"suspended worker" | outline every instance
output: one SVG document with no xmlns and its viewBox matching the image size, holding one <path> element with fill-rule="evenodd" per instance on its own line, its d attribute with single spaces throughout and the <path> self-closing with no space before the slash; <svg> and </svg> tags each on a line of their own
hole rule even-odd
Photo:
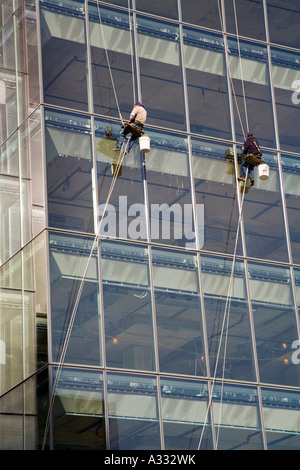
<svg viewBox="0 0 300 470">
<path fill-rule="evenodd" d="M 246 140 L 242 148 L 244 156 L 254 155 L 255 157 L 261 159 L 262 153 L 260 149 L 258 140 L 254 136 L 252 132 L 248 132 L 246 136 Z M 259 160 L 253 164 L 248 161 L 244 159 L 242 161 L 240 173 L 240 177 L 238 177 L 238 181 L 244 181 L 245 183 L 247 171 L 248 169 L 248 177 L 250 180 L 252 187 L 254 184 L 254 168 Z"/>
<path fill-rule="evenodd" d="M 129 120 L 123 127 L 118 138 L 116 146 L 114 150 L 119 152 L 125 139 L 128 134 L 131 134 L 128 141 L 126 148 L 125 154 L 127 154 L 131 149 L 136 139 L 142 135 L 147 116 L 147 112 L 145 108 L 141 102 L 136 102 L 131 112 Z"/>
</svg>

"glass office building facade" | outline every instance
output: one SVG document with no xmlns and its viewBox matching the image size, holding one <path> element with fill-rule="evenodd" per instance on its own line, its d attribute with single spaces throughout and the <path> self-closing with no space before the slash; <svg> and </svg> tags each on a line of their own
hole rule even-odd
<svg viewBox="0 0 300 470">
<path fill-rule="evenodd" d="M 0 253 L 0 449 L 219 450 L 291 450 L 300 448 L 300 253 L 299 204 L 300 146 L 300 6 L 298 0 L 108 0 L 0 0 L 1 41 L 0 70 L 0 190 L 1 243 Z M 110 170 L 118 155 L 113 149 L 120 131 L 120 115 L 127 121 L 134 102 L 141 100 L 148 112 L 145 130 L 151 141 L 151 153 L 141 153 L 137 142 L 126 156 L 117 179 Z M 241 147 L 248 129 L 259 139 L 270 178 L 260 181 L 255 168 L 255 185 L 242 190 L 235 182 L 239 172 Z"/>
</svg>

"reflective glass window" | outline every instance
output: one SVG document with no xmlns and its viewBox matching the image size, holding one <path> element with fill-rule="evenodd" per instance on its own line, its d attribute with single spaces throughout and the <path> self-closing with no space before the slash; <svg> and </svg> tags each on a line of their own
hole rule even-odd
<svg viewBox="0 0 300 470">
<path fill-rule="evenodd" d="M 244 141 L 244 137 L 248 131 L 253 132 L 259 139 L 261 146 L 274 147 L 275 143 L 270 87 L 267 52 L 266 47 L 250 42 L 232 39 L 228 39 L 230 81 L 234 113 L 234 117 L 236 137 L 238 141 Z"/>
<path fill-rule="evenodd" d="M 180 246 L 191 248 L 198 246 L 202 247 L 203 215 L 203 208 L 200 203 L 197 212 L 197 223 L 198 227 L 195 227 L 193 215 L 191 194 L 189 161 L 188 154 L 187 139 L 177 135 L 154 132 L 148 132 L 151 142 L 151 157 L 146 157 L 146 173 L 150 218 L 150 236 L 152 241 L 156 243 Z"/>
<path fill-rule="evenodd" d="M 194 0 L 185 0 L 181 2 L 182 16 L 183 21 L 189 23 L 197 25 L 220 30 L 222 29 L 220 17 L 220 13 L 219 0 L 208 0 L 204 1 Z"/>
<path fill-rule="evenodd" d="M 267 180 L 260 180 L 258 173 L 258 167 L 255 167 L 254 174 L 255 181 L 254 186 L 245 189 L 242 210 L 245 234 L 247 256 L 252 257 L 287 262 L 288 258 L 281 196 L 279 174 L 278 170 L 277 155 L 263 151 L 263 159 L 269 168 L 269 176 Z M 241 186 L 240 190 L 243 194 L 244 189 Z"/>
<path fill-rule="evenodd" d="M 294 157 L 286 155 L 281 156 L 283 174 L 285 201 L 287 211 L 289 234 L 292 252 L 293 263 L 300 264 L 300 229 L 299 224 L 300 202 L 300 190 L 299 185 L 300 165 L 300 161 L 299 157 Z"/>
<path fill-rule="evenodd" d="M 119 117 L 119 113 L 123 114 L 125 120 L 129 114 L 133 106 L 135 100 L 133 87 L 134 57 L 133 38 L 129 23 L 129 14 L 122 11 L 109 9 L 99 4 L 89 3 L 89 30 L 91 50 L 91 63 L 94 109 L 95 113 L 110 116 Z"/>
<path fill-rule="evenodd" d="M 20 203 L 20 182 L 18 178 L 2 175 L 0 178 L 1 198 L 0 203 L 1 212 L 0 245 L 0 263 L 3 263 L 19 250 L 21 245 L 21 226 Z"/>
<path fill-rule="evenodd" d="M 264 383 L 280 384 L 282 385 L 299 386 L 300 382 L 300 368 L 295 367 L 292 360 L 293 350 L 290 348 L 294 340 L 298 339 L 296 320 L 291 284 L 290 273 L 287 268 L 274 265 L 271 266 L 250 262 L 248 264 L 250 291 L 256 339 L 256 345 L 260 379 Z"/>
<path fill-rule="evenodd" d="M 148 112 L 147 123 L 173 129 L 181 130 L 185 129 L 185 117 L 184 113 L 182 77 L 179 35 L 179 27 L 169 23 L 156 20 L 152 20 L 138 16 L 137 21 L 139 62 L 141 82 L 141 92 L 142 100 Z"/>
<path fill-rule="evenodd" d="M 157 388 L 156 379 L 151 376 L 141 376 L 135 375 L 107 373 L 107 398 L 109 433 L 109 448 L 112 450 L 139 450 L 160 449 L 160 431 L 158 419 Z"/>
<path fill-rule="evenodd" d="M 51 233 L 49 238 L 50 248 L 50 280 L 52 351 L 52 359 L 59 362 L 63 359 L 66 363 L 94 365 L 98 366 L 102 364 L 101 343 L 101 337 L 100 298 L 98 280 L 97 246 L 93 245 L 93 240 L 81 237 L 53 234 Z"/>
<path fill-rule="evenodd" d="M 103 396 L 103 377 L 101 372 L 97 371 L 90 371 L 79 369 L 74 370 L 65 368 L 61 369 L 53 369 L 52 388 L 55 398 L 52 410 L 53 450 L 105 450 L 105 445 L 104 399 Z"/>
<path fill-rule="evenodd" d="M 191 132 L 222 138 L 231 139 L 230 119 L 228 105 L 225 58 L 222 36 L 210 33 L 205 33 L 200 30 L 184 27 L 184 52 L 188 97 L 190 126 Z"/>
<path fill-rule="evenodd" d="M 186 253 L 181 254 L 176 252 L 157 249 L 152 249 L 153 276 L 157 330 L 160 372 L 206 376 L 206 365 L 202 324 L 202 314 L 199 291 L 197 258 L 193 255 Z"/>
<path fill-rule="evenodd" d="M 267 0 L 268 25 L 269 29 L 270 39 L 271 42 L 299 48 L 299 33 L 300 11 L 300 6 L 298 2 L 294 0 L 286 0 L 283 2 L 280 0 Z"/>
<path fill-rule="evenodd" d="M 299 134 L 297 126 L 295 126 L 295 122 L 299 122 L 300 118 L 300 86 L 299 73 L 300 69 L 299 58 L 299 53 L 298 53 L 271 48 L 272 66 L 272 73 L 274 85 L 276 105 L 276 110 L 278 123 L 279 133 L 280 148 L 284 150 L 295 152 L 299 152 Z"/>
<path fill-rule="evenodd" d="M 266 430 L 267 446 L 268 450 L 299 450 L 300 418 L 299 393 L 298 391 L 281 390 L 262 388 L 262 397 L 264 424 Z"/>
<path fill-rule="evenodd" d="M 145 12 L 174 19 L 178 19 L 177 6 L 177 0 L 164 0 L 163 2 L 160 0 L 154 0 L 150 2 L 147 0 L 136 0 L 136 9 Z"/>
<path fill-rule="evenodd" d="M 146 219 L 146 208 L 144 202 L 142 155 L 139 150 L 139 144 L 137 140 L 128 154 L 124 157 L 124 149 L 120 152 L 113 151 L 116 145 L 116 140 L 122 130 L 120 124 L 103 120 L 96 119 L 95 122 L 95 133 L 97 176 L 97 191 L 98 197 L 97 212 L 99 219 L 97 227 L 97 232 L 102 236 L 107 237 L 137 240 L 147 240 Z"/>
<path fill-rule="evenodd" d="M 233 266 L 231 259 L 213 257 L 201 255 L 201 268 L 208 343 L 211 376 L 228 379 L 253 381 L 256 377 L 254 367 L 249 310 L 246 288 L 244 264 L 236 260 Z"/>
<path fill-rule="evenodd" d="M 226 15 L 226 28 L 228 32 L 256 39 L 265 40 L 264 14 L 263 13 L 263 0 L 258 0 L 254 1 L 250 0 L 232 0 L 234 1 L 224 2 Z"/>
<path fill-rule="evenodd" d="M 234 152 L 233 148 L 217 143 L 196 139 L 192 139 L 192 155 L 193 173 L 195 184 L 196 204 L 203 204 L 204 208 L 203 242 L 202 249 L 210 251 L 228 253 L 233 253 L 242 254 L 241 237 L 241 233 L 238 229 L 238 222 L 239 216 L 236 190 L 234 160 Z"/>
<path fill-rule="evenodd" d="M 139 246 L 102 241 L 101 246 L 101 261 L 105 333 L 106 363 L 107 367 L 114 367 L 139 370 L 155 370 L 151 300 L 149 281 L 148 255 L 146 249 Z"/>
<path fill-rule="evenodd" d="M 165 450 L 169 451 L 178 449 L 187 450 L 212 450 L 213 446 L 211 435 L 210 422 L 210 415 L 208 412 L 208 396 L 207 383 L 189 380 L 165 378 L 162 377 L 160 381 L 161 390 L 162 414 Z"/>
<path fill-rule="evenodd" d="M 46 113 L 46 158 L 49 226 L 53 227 L 90 232 L 94 230 L 92 195 L 92 178 L 91 132 L 89 119 L 82 116 L 50 111 Z"/>
<path fill-rule="evenodd" d="M 46 103 L 85 111 L 88 109 L 87 86 L 87 70 L 85 36 L 85 31 L 84 10 L 83 1 L 77 0 L 56 3 L 53 9 L 52 1 L 41 2 L 41 22 L 42 52 L 44 99 Z"/>
<path fill-rule="evenodd" d="M 215 383 L 213 387 L 213 409 L 216 438 L 216 450 L 262 450 L 263 448 L 260 419 L 258 405 L 257 388 L 251 387 L 226 384 L 222 385 Z"/>
</svg>

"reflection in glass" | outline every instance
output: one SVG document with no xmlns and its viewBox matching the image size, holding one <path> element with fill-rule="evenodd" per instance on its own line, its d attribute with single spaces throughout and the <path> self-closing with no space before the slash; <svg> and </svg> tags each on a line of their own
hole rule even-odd
<svg viewBox="0 0 300 470">
<path fill-rule="evenodd" d="M 283 4 L 281 0 L 267 0 L 268 28 L 269 26 L 270 41 L 273 43 L 299 48 L 299 34 L 300 12 L 300 6 L 298 2 L 293 0 L 285 0 Z"/>
<path fill-rule="evenodd" d="M 274 85 L 276 104 L 276 110 L 278 122 L 280 145 L 281 149 L 299 153 L 299 128 L 294 124 L 300 120 L 300 104 L 299 96 L 300 92 L 299 69 L 299 53 L 284 51 L 280 49 L 271 48 L 272 68 L 272 73 Z"/>
<path fill-rule="evenodd" d="M 151 20 L 138 16 L 137 21 L 139 53 L 139 63 L 141 79 L 141 91 L 143 103 L 148 111 L 147 123 L 157 125 L 167 128 L 185 130 L 185 125 L 183 98 L 182 76 L 180 58 L 179 28 L 171 24 L 156 20 Z"/>
<path fill-rule="evenodd" d="M 257 391 L 254 387 L 250 387 L 226 384 L 222 385 L 215 383 L 213 389 L 213 408 L 216 437 L 216 448 L 219 450 L 262 450 L 263 446 L 261 430 L 261 425 L 259 416 Z"/>
<path fill-rule="evenodd" d="M 266 432 L 267 444 L 268 450 L 299 450 L 300 418 L 299 392 L 297 391 L 280 390 L 263 388 L 262 393 L 263 413 Z M 300 367 L 295 364 L 295 368 Z"/>
<path fill-rule="evenodd" d="M 282 155 L 281 157 L 283 176 L 285 199 L 287 213 L 290 241 L 291 245 L 293 262 L 300 265 L 300 227 L 299 223 L 300 205 L 300 199 L 299 176 L 300 174 L 299 157 L 294 157 L 286 155 Z"/>
<path fill-rule="evenodd" d="M 140 370 L 155 370 L 153 340 L 152 321 L 151 298 L 149 285 L 148 258 L 146 249 L 137 246 L 106 242 L 101 242 L 101 260 L 102 274 L 106 356 L 106 366 Z"/>
<path fill-rule="evenodd" d="M 212 450 L 212 443 L 210 425 L 210 415 L 208 412 L 208 392 L 206 383 L 189 380 L 161 378 L 160 382 L 161 388 L 162 412 L 165 450 L 172 450 L 180 449 L 185 450 Z M 205 426 L 205 430 L 203 432 L 203 426 Z"/>
<path fill-rule="evenodd" d="M 223 40 L 220 35 L 209 33 L 205 33 L 195 29 L 184 28 L 184 51 L 188 96 L 191 132 L 222 138 L 231 139 L 230 121 L 227 96 L 227 86 L 225 72 L 225 62 Z"/>
<path fill-rule="evenodd" d="M 202 247 L 204 250 L 219 251 L 225 253 L 232 253 L 236 250 L 236 254 L 242 254 L 241 237 L 241 233 L 238 229 L 238 225 L 239 216 L 237 202 L 233 149 L 227 148 L 223 145 L 194 139 L 192 142 L 193 166 L 193 174 L 195 182 L 196 204 L 204 204 L 204 243 Z M 235 238 L 239 236 L 238 240 Z"/>
<path fill-rule="evenodd" d="M 263 151 L 263 161 L 269 166 L 269 176 L 268 180 L 260 180 L 258 176 L 258 167 L 255 167 L 255 184 L 246 192 L 243 204 L 243 216 L 246 244 L 246 250 L 249 257 L 281 261 L 286 263 L 288 260 L 281 194 L 278 170 L 277 155 Z"/>
<path fill-rule="evenodd" d="M 236 137 L 238 141 L 244 142 L 244 137 L 249 130 L 258 138 L 261 146 L 274 147 L 275 141 L 271 101 L 270 87 L 268 69 L 268 60 L 266 47 L 240 40 L 228 39 L 229 57 L 229 66 L 234 105 L 234 114 Z"/>
<path fill-rule="evenodd" d="M 248 266 L 250 282 L 249 280 L 256 339 L 256 344 L 260 378 L 261 382 L 293 386 L 299 386 L 300 382 L 300 369 L 293 364 L 292 357 L 293 350 L 291 348 L 293 341 L 298 338 L 291 285 L 290 273 L 288 269 L 283 267 L 265 265 L 249 262 Z"/>
<path fill-rule="evenodd" d="M 206 372 L 205 354 L 203 341 L 202 318 L 199 291 L 197 261 L 196 257 L 187 253 L 182 254 L 166 250 L 152 249 L 153 275 L 158 343 L 160 371 L 174 373 L 205 376 Z"/>
<path fill-rule="evenodd" d="M 250 323 L 245 280 L 244 264 L 237 260 L 232 267 L 232 260 L 212 257 L 202 255 L 201 260 L 201 265 L 208 343 L 208 347 L 210 362 L 210 372 L 212 376 L 228 379 L 253 381 L 255 378 Z"/>
<path fill-rule="evenodd" d="M 61 369 L 53 369 L 52 389 L 56 395 L 52 412 L 53 426 L 53 450 L 101 450 L 105 449 L 105 432 L 104 413 L 103 380 L 102 373 L 98 371 L 85 371 L 81 369 L 74 370 L 65 368 Z M 58 383 L 55 382 L 57 372 L 59 374 Z"/>
<path fill-rule="evenodd" d="M 44 2 L 41 5 L 42 59 L 43 64 L 44 98 L 46 103 L 81 110 L 87 111 L 88 107 L 87 90 L 87 72 L 85 36 L 85 25 L 83 13 L 83 1 L 77 0 L 70 2 L 69 0 L 60 4 L 57 11 L 47 8 Z"/>
<path fill-rule="evenodd" d="M 49 111 L 46 115 L 46 149 L 47 171 L 48 209 L 49 225 L 57 228 L 70 229 L 75 231 L 92 232 L 94 228 L 92 198 L 91 160 L 91 138 L 90 121 L 83 116 Z"/>
<path fill-rule="evenodd" d="M 195 228 L 193 216 L 190 183 L 190 179 L 187 140 L 171 134 L 165 134 L 153 132 L 148 132 L 151 139 L 151 158 L 146 157 L 146 174 L 148 193 L 151 231 L 150 235 L 153 242 L 158 243 L 194 248 L 199 245 L 202 246 L 203 241 L 201 235 L 201 229 L 203 229 L 203 224 L 201 216 L 201 206 L 199 209 L 199 218 L 198 222 L 199 228 L 199 240 L 197 240 L 197 232 Z"/>
<path fill-rule="evenodd" d="M 94 112 L 98 114 L 119 117 L 119 112 L 124 115 L 130 112 L 134 103 L 134 99 L 132 86 L 133 60 L 131 56 L 133 52 L 132 40 L 129 24 L 129 15 L 119 10 L 108 9 L 99 4 L 89 4 L 89 29 L 91 49 L 92 74 L 93 88 Z"/>
<path fill-rule="evenodd" d="M 93 239 L 73 236 L 50 234 L 50 262 L 51 302 L 52 342 L 52 356 L 54 361 L 60 362 L 63 357 L 65 362 L 69 363 L 93 365 L 98 366 L 102 364 L 100 344 L 100 314 L 97 255 L 97 246 L 93 245 Z M 64 348 L 66 351 L 65 356 L 62 356 Z M 72 326 L 69 334 L 69 325 Z"/>
<path fill-rule="evenodd" d="M 108 410 L 109 424 L 109 445 L 111 450 L 138 450 L 161 449 L 160 432 L 158 420 L 157 393 L 156 379 L 150 376 L 145 376 L 109 373 L 107 375 Z"/>
<path fill-rule="evenodd" d="M 234 0 L 229 2 L 225 2 L 226 20 L 226 28 L 227 32 L 261 40 L 265 40 L 264 14 L 263 13 L 263 0 L 256 0 L 255 2 L 247 0 Z M 248 22 L 251 18 L 256 20 Z"/>
<path fill-rule="evenodd" d="M 178 19 L 177 6 L 177 0 L 164 0 L 163 2 L 160 0 L 153 0 L 150 2 L 147 0 L 136 0 L 136 9 L 145 12 L 174 19 Z"/>
<path fill-rule="evenodd" d="M 214 29 L 221 30 L 222 28 L 220 17 L 220 13 L 219 0 L 207 0 L 199 4 L 199 0 L 185 0 L 181 2 L 182 16 L 183 21 L 189 23 Z"/>
</svg>

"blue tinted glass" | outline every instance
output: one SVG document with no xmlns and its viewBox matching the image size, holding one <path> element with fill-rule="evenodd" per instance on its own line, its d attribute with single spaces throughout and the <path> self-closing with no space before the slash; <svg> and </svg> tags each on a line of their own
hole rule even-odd
<svg viewBox="0 0 300 470">
<path fill-rule="evenodd" d="M 42 53 L 43 74 L 44 86 L 44 98 L 46 103 L 53 104 L 79 110 L 88 110 L 87 83 L 87 70 L 85 36 L 85 31 L 84 10 L 83 1 L 63 2 L 52 1 L 41 2 L 42 44 L 43 44 Z"/>
<path fill-rule="evenodd" d="M 238 219 L 239 219 L 235 177 L 234 158 L 233 148 L 226 147 L 224 144 L 216 144 L 208 141 L 192 139 L 193 170 L 193 174 L 195 181 L 196 203 L 204 205 L 204 226 L 203 243 L 202 248 L 209 251 L 228 253 L 232 253 L 236 250 L 236 254 L 242 254 L 241 237 L 241 233 L 238 229 Z"/>
<path fill-rule="evenodd" d="M 248 131 L 253 132 L 260 140 L 260 145 L 274 148 L 275 142 L 269 78 L 267 51 L 266 47 L 254 43 L 232 39 L 228 39 L 229 57 L 229 65 L 231 89 L 233 100 L 235 127 L 236 136 L 238 141 L 244 141 L 244 137 Z"/>
<path fill-rule="evenodd" d="M 300 413 L 299 392 L 297 391 L 280 390 L 263 388 L 262 393 L 263 414 L 265 427 L 266 431 L 267 445 L 268 450 L 299 450 L 300 418 Z"/>
<path fill-rule="evenodd" d="M 188 96 L 190 120 L 190 127 L 192 132 L 212 136 L 231 139 L 230 119 L 229 115 L 227 95 L 227 86 L 225 72 L 225 58 L 224 53 L 223 40 L 221 36 L 204 32 L 194 29 L 184 28 L 184 51 Z"/>
<path fill-rule="evenodd" d="M 124 118 L 131 111 L 134 101 L 132 79 L 134 61 L 132 56 L 133 52 L 133 38 L 129 26 L 129 15 L 120 10 L 109 9 L 99 4 L 90 3 L 89 6 L 89 26 L 92 75 L 93 98 L 94 104 L 94 112 L 98 114 L 119 117 L 119 113 L 124 114 Z"/>
<path fill-rule="evenodd" d="M 269 27 L 270 41 L 274 43 L 299 48 L 299 34 L 300 12 L 300 6 L 298 0 L 285 0 L 283 3 L 282 0 L 267 0 L 268 26 Z"/>
<path fill-rule="evenodd" d="M 248 266 L 250 281 L 249 280 L 256 339 L 256 344 L 260 378 L 260 382 L 294 386 L 299 386 L 300 382 L 300 375 L 292 360 L 293 351 L 291 348 L 292 344 L 298 337 L 296 325 L 296 319 L 291 288 L 291 284 L 290 273 L 288 269 L 282 267 L 259 264 L 249 262 Z"/>
<path fill-rule="evenodd" d="M 300 175 L 300 161 L 299 157 L 294 157 L 286 155 L 282 155 L 281 158 L 283 174 L 285 200 L 287 211 L 289 234 L 292 251 L 293 263 L 300 264 L 300 228 L 299 224 L 300 202 L 299 173 Z"/>
<path fill-rule="evenodd" d="M 111 450 L 137 450 L 160 449 L 160 432 L 158 420 L 157 395 L 157 391 L 156 380 L 150 376 L 107 373 L 107 380 L 108 406 L 109 428 L 109 445 Z"/>
<path fill-rule="evenodd" d="M 178 449 L 187 450 L 212 450 L 213 446 L 211 435 L 210 422 L 210 417 L 208 404 L 209 400 L 208 395 L 207 384 L 203 382 L 165 378 L 161 378 L 160 382 L 161 388 L 162 414 L 165 450 L 172 450 Z"/>
<path fill-rule="evenodd" d="M 46 132 L 46 148 L 48 207 L 49 226 L 53 227 L 86 232 L 90 232 L 94 230 L 92 196 L 92 180 L 91 173 L 92 165 L 90 120 L 82 116 L 58 112 L 47 111 L 45 120 Z"/>
<path fill-rule="evenodd" d="M 182 72 L 180 58 L 179 27 L 171 24 L 160 21 L 151 20 L 138 16 L 137 21 L 138 34 L 139 62 L 141 81 L 141 91 L 143 103 L 148 111 L 147 123 L 157 125 L 167 128 L 183 130 L 185 127 L 185 121 L 183 99 Z"/>
<path fill-rule="evenodd" d="M 147 0 L 136 0 L 136 8 L 141 11 L 154 14 L 159 16 L 163 16 L 169 18 L 176 19 L 178 18 L 177 5 L 177 0 L 164 0 L 163 2 L 160 0 L 153 0 L 150 2 Z"/>
<path fill-rule="evenodd" d="M 254 185 L 246 190 L 242 209 L 246 243 L 246 250 L 249 257 L 264 259 L 283 261 L 288 261 L 281 195 L 280 194 L 280 185 L 278 169 L 277 156 L 273 154 L 263 151 L 263 159 L 269 168 L 269 176 L 267 180 L 260 180 L 258 172 L 258 167 L 255 167 L 254 174 L 255 181 Z"/>
<path fill-rule="evenodd" d="M 181 2 L 182 16 L 183 21 L 189 23 L 206 27 L 220 30 L 222 29 L 221 25 L 219 0 L 207 0 L 203 1 L 195 0 L 185 0 Z"/>
<path fill-rule="evenodd" d="M 215 383 L 213 387 L 213 408 L 215 424 L 216 440 L 216 448 L 219 450 L 263 450 L 263 445 L 258 407 L 258 400 L 256 388 L 236 385 L 221 385 Z"/>
<path fill-rule="evenodd" d="M 272 73 L 275 91 L 276 107 L 279 131 L 280 148 L 285 150 L 299 153 L 299 131 L 295 123 L 300 121 L 300 85 L 299 74 L 300 68 L 299 57 L 299 53 L 284 51 L 279 49 L 271 48 L 272 66 Z"/>
<path fill-rule="evenodd" d="M 106 366 L 130 369 L 155 370 L 152 321 L 151 298 L 149 286 L 148 260 L 147 251 L 139 246 L 107 242 L 101 242 L 101 258 L 104 314 L 106 357 Z"/>
<path fill-rule="evenodd" d="M 100 341 L 100 306 L 97 259 L 97 246 L 93 245 L 93 239 L 73 236 L 50 234 L 49 242 L 50 246 L 51 318 L 52 344 L 52 360 L 59 361 L 63 360 L 68 363 L 83 364 L 98 366 L 102 364 Z"/>
<path fill-rule="evenodd" d="M 156 317 L 157 327 L 160 371 L 165 372 L 204 376 L 206 373 L 205 354 L 203 341 L 202 318 L 199 290 L 197 260 L 195 256 L 186 253 L 182 254 L 166 250 L 152 249 L 152 255 Z"/>
<path fill-rule="evenodd" d="M 139 149 L 139 144 L 137 140 L 128 154 L 124 157 L 124 148 L 120 151 L 114 151 L 116 144 L 116 140 L 122 130 L 121 125 L 116 123 L 97 119 L 95 122 L 95 132 L 97 175 L 97 183 L 98 211 L 99 221 L 97 227 L 97 233 L 102 234 L 100 236 L 136 240 L 147 240 L 146 225 L 146 210 L 144 202 L 143 177 L 142 166 L 142 154 Z"/>
<path fill-rule="evenodd" d="M 156 243 L 180 246 L 194 248 L 199 244 L 201 248 L 202 242 L 201 232 L 203 229 L 201 207 L 199 207 L 198 230 L 195 229 L 192 207 L 191 191 L 190 186 L 190 174 L 187 143 L 187 139 L 181 138 L 177 135 L 157 132 L 147 132 L 151 140 L 151 153 L 146 158 L 146 174 L 148 194 L 150 218 L 150 232 L 151 240 Z"/>
<path fill-rule="evenodd" d="M 226 28 L 228 32 L 256 39 L 265 40 L 265 33 L 263 9 L 263 0 L 232 0 L 234 1 L 225 2 L 226 20 Z"/>
<path fill-rule="evenodd" d="M 52 450 L 102 450 L 106 449 L 105 438 L 104 404 L 103 389 L 103 379 L 102 372 L 63 368 L 64 369 L 53 369 L 53 378 L 52 385 L 55 397 L 54 405 L 52 411 L 53 413 Z"/>
<path fill-rule="evenodd" d="M 232 265 L 232 260 L 206 256 L 201 256 L 201 265 L 207 333 L 211 375 L 219 378 L 238 379 L 251 381 L 255 379 L 249 312 L 245 279 L 244 264 L 237 260 Z"/>
</svg>

